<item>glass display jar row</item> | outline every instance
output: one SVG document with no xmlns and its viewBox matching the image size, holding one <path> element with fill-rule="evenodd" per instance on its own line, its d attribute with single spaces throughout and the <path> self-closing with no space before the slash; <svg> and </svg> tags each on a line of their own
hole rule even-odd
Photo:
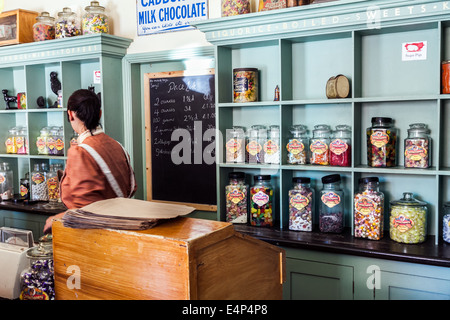
<svg viewBox="0 0 450 320">
<path fill-rule="evenodd" d="M 40 135 L 37 137 L 36 142 L 37 150 L 39 155 L 49 155 L 64 156 L 64 134 L 63 127 L 57 126 L 51 127 L 43 127 L 40 131 Z"/>
<path fill-rule="evenodd" d="M 8 130 L 8 135 L 5 141 L 6 151 L 7 154 L 28 154 L 28 147 L 27 128 L 25 127 L 18 126 L 12 128 Z"/>
<path fill-rule="evenodd" d="M 34 41 L 40 41 L 77 36 L 82 34 L 105 33 L 109 33 L 109 26 L 108 17 L 105 13 L 105 7 L 100 6 L 98 1 L 91 1 L 90 5 L 85 7 L 85 12 L 82 17 L 81 24 L 76 13 L 71 10 L 71 8 L 65 7 L 62 11 L 57 13 L 57 18 L 51 17 L 49 13 L 44 11 L 36 18 L 36 22 L 33 26 L 33 37 Z"/>
<path fill-rule="evenodd" d="M 35 163 L 31 175 L 31 188 L 30 199 L 33 201 L 49 201 L 49 208 L 54 208 L 59 207 L 59 203 L 61 202 L 59 188 L 59 184 L 58 171 L 63 169 L 63 164 L 50 164 L 50 169 L 48 169 L 48 165 L 45 163 Z"/>
</svg>

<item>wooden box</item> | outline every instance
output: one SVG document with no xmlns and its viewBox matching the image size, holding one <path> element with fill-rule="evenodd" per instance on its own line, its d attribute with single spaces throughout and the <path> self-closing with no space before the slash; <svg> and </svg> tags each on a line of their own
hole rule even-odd
<svg viewBox="0 0 450 320">
<path fill-rule="evenodd" d="M 22 43 L 33 42 L 33 26 L 36 21 L 35 17 L 39 16 L 37 12 L 19 9 L 15 10 L 4 12 L 0 14 L 0 46 L 4 46 L 9 45 Z"/>
<path fill-rule="evenodd" d="M 217 221 L 180 217 L 162 223 L 154 228 L 142 231 L 128 231 L 108 229 L 76 229 L 64 227 L 60 220 L 53 223 L 53 240 L 56 299 L 178 299 L 234 299 L 239 300 L 262 299 L 281 299 L 285 270 L 285 257 L 284 250 L 270 244 L 236 232 L 232 224 Z"/>
</svg>

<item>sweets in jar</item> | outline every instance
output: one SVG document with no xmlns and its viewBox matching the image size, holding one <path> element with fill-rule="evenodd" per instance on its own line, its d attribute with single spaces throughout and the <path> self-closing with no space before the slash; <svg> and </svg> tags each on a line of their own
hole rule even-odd
<svg viewBox="0 0 450 320">
<path fill-rule="evenodd" d="M 37 22 L 33 25 L 33 40 L 37 42 L 37 41 L 41 41 L 55 39 L 55 19 L 47 12 L 42 12 L 39 16 L 35 17 Z"/>
<path fill-rule="evenodd" d="M 359 190 L 354 197 L 354 236 L 360 238 L 365 238 L 373 240 L 379 240 L 383 237 L 384 219 L 384 194 L 379 191 L 379 179 L 376 177 L 359 178 Z"/>
<path fill-rule="evenodd" d="M 408 168 L 428 168 L 430 165 L 430 155 L 431 139 L 429 135 L 430 131 L 425 124 L 421 123 L 414 123 L 416 124 L 411 124 L 408 130 L 408 136 L 404 142 L 404 166 Z"/>
<path fill-rule="evenodd" d="M 310 185 L 310 178 L 304 177 L 294 177 L 293 180 L 293 188 L 289 192 L 289 229 L 296 231 L 312 231 L 314 210 L 314 191 Z"/>
<path fill-rule="evenodd" d="M 231 129 L 226 129 L 226 142 L 225 146 L 226 152 L 226 163 L 245 163 L 245 136 L 244 127 L 239 126 L 235 126 Z"/>
<path fill-rule="evenodd" d="M 250 13 L 250 0 L 222 0 L 221 3 L 221 15 L 222 17 L 231 16 Z"/>
<path fill-rule="evenodd" d="M 105 13 L 105 7 L 99 5 L 99 1 L 91 1 L 89 6 L 85 7 L 85 13 L 82 18 L 82 33 L 84 34 L 105 33 L 109 33 L 109 28 L 108 17 Z"/>
<path fill-rule="evenodd" d="M 371 120 L 372 126 L 367 129 L 367 162 L 370 167 L 393 167 L 397 165 L 397 129 L 393 127 L 393 119 L 385 117 L 373 117 Z"/>
<path fill-rule="evenodd" d="M 313 135 L 310 144 L 310 163 L 312 164 L 325 165 L 329 165 L 329 149 L 330 137 L 331 131 L 328 125 L 321 124 L 314 126 Z"/>
<path fill-rule="evenodd" d="M 307 130 L 306 126 L 302 125 L 295 125 L 290 128 L 290 135 L 289 140 L 286 146 L 287 152 L 287 164 L 306 164 L 307 162 L 309 143 L 309 139 L 307 135 Z"/>
<path fill-rule="evenodd" d="M 253 102 L 258 101 L 258 69 L 254 68 L 238 68 L 233 70 L 233 78 L 234 98 L 234 102 Z"/>
<path fill-rule="evenodd" d="M 251 213 L 250 224 L 254 226 L 269 227 L 273 226 L 273 188 L 271 184 L 271 175 L 256 175 L 254 178 L 254 185 L 250 189 L 250 207 Z"/>
<path fill-rule="evenodd" d="M 393 201 L 390 204 L 390 238 L 397 242 L 411 244 L 415 244 L 424 242 L 427 234 L 427 204 L 414 198 L 412 193 L 405 192 L 402 199 Z"/>
<path fill-rule="evenodd" d="M 55 28 L 55 38 L 57 39 L 76 36 L 80 35 L 79 23 L 75 12 L 73 12 L 69 7 L 64 7 L 62 12 L 58 12 L 58 17 L 56 21 Z"/>
<path fill-rule="evenodd" d="M 329 153 L 330 161 L 330 165 L 334 166 L 338 166 L 349 167 L 351 164 L 351 130 L 350 126 L 344 125 L 338 125 L 335 130 L 332 134 L 331 140 L 329 145 L 330 155 Z"/>
<path fill-rule="evenodd" d="M 443 234 L 443 240 L 448 243 L 450 243 L 450 202 L 448 202 L 444 204 L 444 209 L 443 207 L 444 212 L 443 221 L 443 230 L 442 228 Z"/>
<path fill-rule="evenodd" d="M 257 164 L 264 163 L 264 152 L 263 147 L 267 140 L 267 131 L 265 126 L 261 125 L 253 125 L 247 132 L 246 156 L 246 162 L 248 163 Z"/>
<path fill-rule="evenodd" d="M 269 127 L 267 140 L 264 144 L 263 148 L 264 152 L 264 163 L 269 164 L 279 164 L 280 162 L 280 129 L 278 125 L 273 125 Z"/>
<path fill-rule="evenodd" d="M 225 188 L 226 212 L 226 221 L 233 223 L 247 223 L 248 219 L 247 209 L 248 203 L 248 187 L 245 183 L 245 173 L 241 172 L 230 172 L 229 175 L 229 184 Z"/>
<path fill-rule="evenodd" d="M 321 232 L 330 233 L 340 233 L 343 231 L 344 223 L 344 192 L 341 190 L 340 185 L 341 179 L 339 174 L 333 174 L 322 177 L 323 187 L 319 195 L 319 228 Z"/>
</svg>

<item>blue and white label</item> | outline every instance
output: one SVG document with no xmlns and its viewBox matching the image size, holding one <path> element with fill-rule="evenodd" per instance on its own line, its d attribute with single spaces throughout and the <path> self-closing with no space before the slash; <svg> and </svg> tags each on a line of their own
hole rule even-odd
<svg viewBox="0 0 450 320">
<path fill-rule="evenodd" d="M 190 22 L 208 19 L 208 0 L 137 0 L 137 16 L 138 34 L 139 36 L 144 35 L 183 30 L 194 29 L 194 27 L 190 25 Z"/>
</svg>

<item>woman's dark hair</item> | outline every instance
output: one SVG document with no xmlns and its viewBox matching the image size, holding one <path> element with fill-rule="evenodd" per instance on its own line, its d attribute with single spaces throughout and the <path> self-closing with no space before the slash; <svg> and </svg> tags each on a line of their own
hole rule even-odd
<svg viewBox="0 0 450 320">
<path fill-rule="evenodd" d="M 101 104 L 99 99 L 95 93 L 89 90 L 85 89 L 80 89 L 76 91 L 69 97 L 67 105 L 67 109 L 75 112 L 77 117 L 82 121 L 87 129 L 91 131 L 96 129 L 100 122 L 100 116 Z"/>
</svg>

